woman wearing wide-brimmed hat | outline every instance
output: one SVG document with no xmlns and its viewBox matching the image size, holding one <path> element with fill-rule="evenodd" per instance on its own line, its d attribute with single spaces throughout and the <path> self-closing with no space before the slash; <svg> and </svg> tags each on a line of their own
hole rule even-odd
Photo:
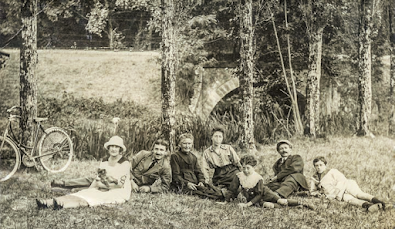
<svg viewBox="0 0 395 229">
<path fill-rule="evenodd" d="M 70 208 L 82 206 L 94 206 L 106 204 L 116 204 L 123 203 L 129 199 L 131 194 L 130 173 L 130 163 L 123 155 L 125 154 L 126 148 L 123 142 L 123 139 L 118 136 L 113 136 L 109 141 L 104 144 L 104 147 L 108 150 L 109 156 L 107 159 L 102 161 L 99 166 L 97 178 L 92 182 L 89 188 L 80 191 L 76 193 L 51 199 L 44 200 L 38 199 L 36 201 L 39 208 L 55 207 L 53 209 L 66 208 Z"/>
</svg>

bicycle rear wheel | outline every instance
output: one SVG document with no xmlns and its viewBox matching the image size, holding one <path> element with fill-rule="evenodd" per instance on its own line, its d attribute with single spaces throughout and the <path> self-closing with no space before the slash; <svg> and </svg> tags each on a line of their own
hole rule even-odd
<svg viewBox="0 0 395 229">
<path fill-rule="evenodd" d="M 40 161 L 44 168 L 49 171 L 53 173 L 61 172 L 67 169 L 71 162 L 73 154 L 73 144 L 71 139 L 65 131 L 60 128 L 56 127 L 52 127 L 45 130 L 45 133 L 40 140 L 39 147 L 38 151 L 40 156 Z"/>
<path fill-rule="evenodd" d="M 14 175 L 17 170 L 19 166 L 21 161 L 21 157 L 19 151 L 17 147 L 10 139 L 0 136 L 0 182 L 2 182 L 7 180 Z"/>
</svg>

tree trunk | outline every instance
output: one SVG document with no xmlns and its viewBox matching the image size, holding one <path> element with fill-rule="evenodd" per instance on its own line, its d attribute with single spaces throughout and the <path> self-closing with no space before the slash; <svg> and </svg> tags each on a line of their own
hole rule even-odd
<svg viewBox="0 0 395 229">
<path fill-rule="evenodd" d="M 140 12 L 139 26 L 138 27 L 137 33 L 135 37 L 135 41 L 134 44 L 135 48 L 141 50 L 143 48 L 144 48 L 142 44 L 141 37 L 143 33 L 143 12 Z"/>
<path fill-rule="evenodd" d="M 295 98 L 289 82 L 287 76 L 283 58 L 281 51 L 281 48 L 279 39 L 274 19 L 275 18 L 271 17 L 274 33 L 276 40 L 281 65 L 284 78 L 286 85 L 287 91 L 291 100 L 293 112 L 292 111 L 293 116 L 296 133 L 294 134 L 298 135 L 302 135 L 303 133 L 303 128 L 301 118 L 300 118 L 297 100 L 297 97 Z M 293 90 L 296 90 L 295 86 L 294 88 L 293 86 Z M 291 80 L 293 79 L 291 76 Z M 293 85 L 295 85 L 294 82 Z"/>
<path fill-rule="evenodd" d="M 114 48 L 114 33 L 112 21 L 110 16 L 109 15 L 108 22 L 108 30 L 109 46 L 112 51 Z"/>
<path fill-rule="evenodd" d="M 395 5 L 394 1 L 390 1 L 389 14 L 389 20 L 390 38 L 389 36 L 390 44 L 390 88 L 389 99 L 391 106 L 391 110 L 389 118 L 389 134 L 394 135 L 395 135 L 395 82 L 395 21 L 393 21 L 395 16 Z"/>
<path fill-rule="evenodd" d="M 104 1 L 105 8 L 109 11 L 108 16 L 108 31 L 107 33 L 109 41 L 109 46 L 112 51 L 114 48 L 114 33 L 112 21 L 110 7 L 110 2 L 107 0 Z"/>
<path fill-rule="evenodd" d="M 241 115 L 242 119 L 241 123 L 242 129 L 241 144 L 242 148 L 247 149 L 255 149 L 254 136 L 253 109 L 253 96 L 254 98 L 253 89 L 254 64 L 255 46 L 254 28 L 253 21 L 253 11 L 252 0 L 247 0 L 245 1 L 241 0 L 239 5 L 240 9 L 240 71 L 239 75 L 240 89 L 242 96 Z"/>
<path fill-rule="evenodd" d="M 175 85 L 176 81 L 177 59 L 176 34 L 176 31 L 174 27 L 174 19 L 175 7 L 174 0 L 161 0 L 162 12 L 162 51 L 161 76 L 162 106 L 162 131 L 165 139 L 169 140 L 170 146 L 170 152 L 174 152 L 173 151 L 175 144 L 175 132 L 174 128 L 175 122 Z"/>
<path fill-rule="evenodd" d="M 29 141 L 33 143 L 33 120 L 37 115 L 37 87 L 35 75 L 35 71 L 37 60 L 37 18 L 36 14 L 37 10 L 37 0 L 25 0 L 21 7 L 21 17 L 23 29 L 22 30 L 22 37 L 23 41 L 20 50 L 20 95 L 21 117 L 20 126 L 22 131 L 21 134 L 21 142 L 26 145 Z"/>
<path fill-rule="evenodd" d="M 148 51 L 151 51 L 152 49 L 152 40 L 153 26 L 149 26 L 148 34 L 147 36 L 148 48 L 147 46 Z"/>
<path fill-rule="evenodd" d="M 309 36 L 309 69 L 306 88 L 306 93 L 307 101 L 305 114 L 307 119 L 309 132 L 308 133 L 311 137 L 315 138 L 317 133 L 319 132 L 320 98 L 320 86 L 321 70 L 322 48 L 322 43 L 323 27 L 319 27 L 321 28 L 315 29 L 311 28 Z"/>
<path fill-rule="evenodd" d="M 293 99 L 291 99 L 292 103 L 293 108 L 294 126 L 295 124 L 296 135 L 302 135 L 303 133 L 303 126 L 300 114 L 297 95 L 296 81 L 294 76 L 292 64 L 292 57 L 291 52 L 290 37 L 289 32 L 286 33 L 287 45 L 288 57 L 290 73 L 291 80 L 292 86 L 293 96 L 291 94 L 291 98 L 293 97 Z M 287 1 L 284 1 L 284 13 L 286 30 L 289 31 L 288 19 L 287 12 Z"/>
<path fill-rule="evenodd" d="M 358 99 L 359 111 L 357 136 L 369 136 L 374 137 L 369 128 L 369 120 L 371 115 L 372 105 L 372 98 L 371 75 L 371 36 L 373 24 L 372 19 L 372 12 L 373 0 L 361 0 L 361 5 L 359 29 L 359 67 Z"/>
<path fill-rule="evenodd" d="M 193 91 L 193 96 L 190 101 L 189 111 L 192 113 L 195 113 L 199 100 L 201 96 L 203 84 L 203 78 L 204 70 L 202 66 L 197 66 L 196 70 L 195 68 L 195 73 Z"/>
</svg>

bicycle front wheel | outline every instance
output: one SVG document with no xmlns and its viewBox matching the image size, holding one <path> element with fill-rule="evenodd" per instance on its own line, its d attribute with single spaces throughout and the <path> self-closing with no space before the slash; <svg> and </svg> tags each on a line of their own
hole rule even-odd
<svg viewBox="0 0 395 229">
<path fill-rule="evenodd" d="M 21 161 L 21 157 L 18 149 L 14 142 L 7 138 L 0 136 L 0 182 L 6 181 L 7 180 L 14 175 L 17 170 L 19 166 Z"/>
<path fill-rule="evenodd" d="M 44 135 L 41 137 L 38 150 L 39 154 L 40 161 L 44 168 L 49 171 L 53 173 L 61 172 L 67 169 L 71 162 L 73 154 L 73 144 L 71 139 L 65 131 L 60 128 L 56 127 L 52 127 L 47 129 L 46 128 Z"/>
</svg>

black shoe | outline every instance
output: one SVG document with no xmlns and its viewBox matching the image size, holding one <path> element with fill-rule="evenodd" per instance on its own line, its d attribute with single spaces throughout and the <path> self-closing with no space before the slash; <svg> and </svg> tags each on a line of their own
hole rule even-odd
<svg viewBox="0 0 395 229">
<path fill-rule="evenodd" d="M 377 203 L 372 205 L 368 208 L 367 207 L 367 211 L 370 212 L 375 212 L 381 209 L 383 209 L 382 205 L 381 203 Z"/>
<path fill-rule="evenodd" d="M 44 201 L 39 199 L 35 199 L 36 201 L 37 206 L 39 210 L 43 209 L 48 208 L 48 206 L 45 202 L 44 204 Z"/>
<path fill-rule="evenodd" d="M 64 186 L 64 181 L 59 181 L 61 182 L 53 180 L 52 180 L 50 185 L 51 185 L 52 188 L 64 188 L 65 184 Z"/>
<path fill-rule="evenodd" d="M 59 210 L 63 208 L 63 205 L 59 204 L 56 199 L 53 199 L 53 206 L 54 210 Z"/>
<path fill-rule="evenodd" d="M 382 201 L 375 197 L 373 197 L 371 201 L 373 204 L 377 204 L 380 203 L 382 205 L 382 209 L 385 210 L 386 206 L 385 202 Z"/>
</svg>

